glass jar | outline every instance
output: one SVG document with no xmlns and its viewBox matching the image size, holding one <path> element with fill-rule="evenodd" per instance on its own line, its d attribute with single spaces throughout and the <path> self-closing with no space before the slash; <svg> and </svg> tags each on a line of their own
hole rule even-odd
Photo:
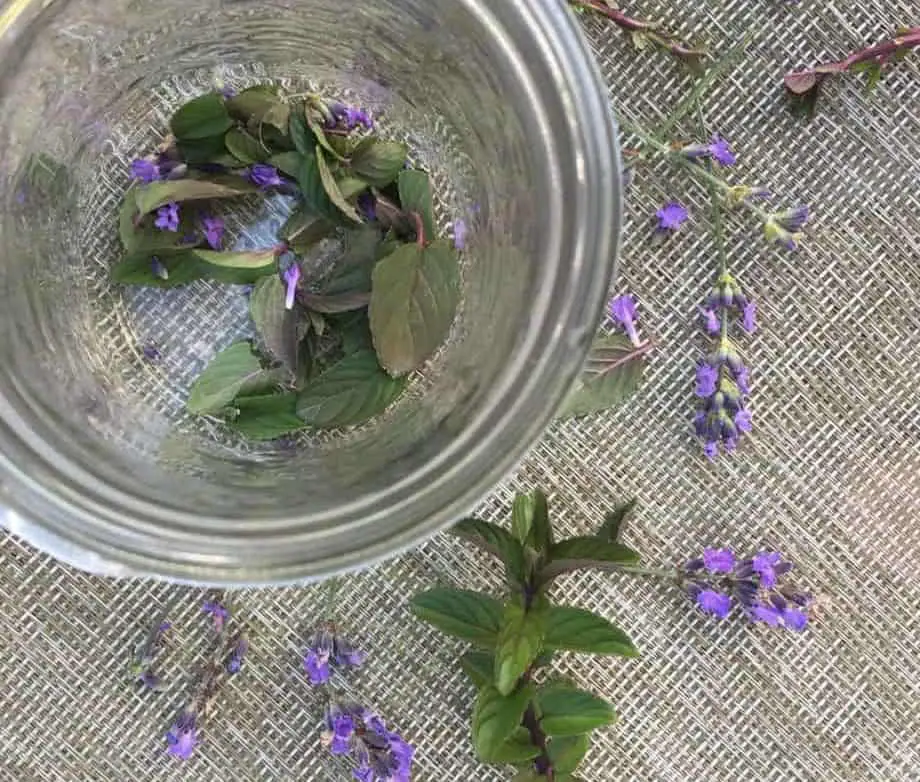
<svg viewBox="0 0 920 782">
<path fill-rule="evenodd" d="M 7 528 L 79 567 L 117 575 L 149 575 L 198 584 L 267 584 L 312 579 L 372 563 L 418 543 L 458 518 L 500 481 L 544 429 L 577 375 L 594 334 L 613 269 L 621 223 L 621 189 L 616 134 L 601 82 L 568 8 L 556 0 L 10 0 L 0 12 L 3 302 L 0 312 L 0 498 Z M 124 289 L 110 283 L 107 272 L 119 257 L 116 217 L 133 158 L 150 152 L 167 128 L 169 115 L 183 100 L 212 88 L 237 88 L 267 80 L 330 92 L 379 115 L 382 130 L 406 138 L 418 163 L 433 173 L 442 228 L 461 217 L 471 228 L 463 263 L 463 303 L 451 338 L 395 408 L 362 428 L 264 445 L 235 441 L 217 421 L 193 419 L 183 411 L 189 385 L 218 349 L 247 333 L 245 292 L 205 281 L 171 291 Z"/>
</svg>

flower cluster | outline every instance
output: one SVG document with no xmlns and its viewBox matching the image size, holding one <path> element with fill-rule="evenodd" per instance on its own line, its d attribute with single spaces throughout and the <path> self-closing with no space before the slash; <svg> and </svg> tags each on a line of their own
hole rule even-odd
<svg viewBox="0 0 920 782">
<path fill-rule="evenodd" d="M 190 759 L 198 742 L 197 714 L 195 709 L 190 707 L 183 710 L 172 726 L 166 734 L 167 748 L 168 753 L 183 760 Z"/>
<path fill-rule="evenodd" d="M 350 756 L 357 764 L 353 777 L 360 782 L 409 782 L 414 751 L 413 747 L 397 733 L 388 729 L 383 720 L 375 713 L 360 705 L 332 703 L 328 706 L 325 715 L 326 728 L 322 738 L 323 743 L 335 756 Z"/>
<path fill-rule="evenodd" d="M 685 589 L 703 611 L 722 619 L 729 615 L 736 600 L 752 622 L 763 622 L 774 627 L 782 626 L 797 632 L 804 630 L 809 622 L 808 610 L 814 599 L 809 595 L 779 581 L 795 567 L 777 552 L 760 552 L 750 559 L 738 560 L 730 549 L 705 549 L 702 558 L 690 560 L 681 570 L 681 580 Z"/>
<path fill-rule="evenodd" d="M 367 130 L 372 130 L 374 126 L 373 119 L 367 111 L 338 102 L 329 105 L 325 123 L 327 129 L 339 129 L 349 132 L 361 126 Z"/>
<path fill-rule="evenodd" d="M 764 224 L 765 235 L 768 240 L 777 243 L 791 251 L 795 251 L 803 237 L 802 230 L 809 217 L 809 209 L 807 205 L 802 205 L 794 208 L 771 214 Z"/>
<path fill-rule="evenodd" d="M 670 234 L 677 232 L 689 217 L 689 212 L 683 205 L 675 201 L 666 204 L 656 212 L 656 217 L 657 223 L 655 229 L 654 238 L 661 240 Z"/>
<path fill-rule="evenodd" d="M 729 452 L 735 450 L 741 435 L 752 429 L 751 413 L 745 408 L 745 398 L 750 392 L 749 372 L 729 336 L 729 322 L 734 313 L 740 314 L 742 326 L 749 334 L 756 329 L 756 304 L 745 296 L 735 279 L 729 273 L 723 273 L 700 311 L 705 329 L 710 334 L 719 336 L 716 346 L 696 368 L 696 394 L 703 402 L 695 414 L 694 423 L 696 434 L 704 441 L 704 452 L 709 459 L 716 459 L 720 447 Z"/>
<path fill-rule="evenodd" d="M 625 332 L 631 343 L 636 347 L 640 347 L 642 343 L 638 333 L 636 322 L 638 318 L 638 311 L 635 299 L 631 294 L 623 294 L 615 297 L 609 302 L 609 312 L 611 317 Z"/>
<path fill-rule="evenodd" d="M 691 159 L 696 160 L 708 158 L 713 160 L 722 166 L 730 167 L 736 163 L 737 159 L 728 141 L 723 138 L 718 134 L 714 134 L 709 144 L 694 144 L 682 147 L 681 152 Z"/>
<path fill-rule="evenodd" d="M 366 654 L 354 648 L 350 642 L 338 635 L 336 625 L 332 622 L 325 622 L 315 631 L 303 660 L 303 666 L 309 677 L 311 683 L 315 685 L 325 684 L 331 678 L 331 667 L 333 663 L 341 667 L 360 667 L 366 659 Z"/>
</svg>

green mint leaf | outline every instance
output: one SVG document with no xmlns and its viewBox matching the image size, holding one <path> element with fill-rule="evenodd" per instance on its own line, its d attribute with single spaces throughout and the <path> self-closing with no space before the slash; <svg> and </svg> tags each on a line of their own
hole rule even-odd
<svg viewBox="0 0 920 782">
<path fill-rule="evenodd" d="M 263 277 L 277 272 L 276 250 L 272 248 L 266 250 L 238 252 L 225 252 L 195 249 L 183 251 L 184 254 L 196 260 L 201 267 L 203 277 L 227 284 L 254 284 Z"/>
<path fill-rule="evenodd" d="M 437 230 L 434 218 L 434 210 L 430 178 L 427 173 L 416 169 L 400 171 L 398 178 L 398 187 L 401 207 L 404 212 L 413 212 L 419 214 L 422 220 L 426 238 L 431 241 L 436 235 Z"/>
<path fill-rule="evenodd" d="M 378 263 L 374 269 L 372 293 L 369 310 L 374 344 L 382 365 L 391 375 L 401 375 L 416 369 L 446 340 L 455 316 L 460 296 L 460 280 L 457 254 L 446 241 L 437 241 L 425 248 L 414 245 L 404 245 Z"/>
<path fill-rule="evenodd" d="M 269 107 L 263 116 L 259 128 L 259 136 L 265 141 L 266 130 L 274 129 L 277 133 L 277 136 L 269 136 L 269 142 L 273 141 L 282 137 L 288 138 L 289 123 L 291 114 L 291 105 L 279 102 Z M 265 127 L 270 125 L 270 129 Z"/>
<path fill-rule="evenodd" d="M 354 206 L 345 197 L 341 191 L 320 146 L 316 147 L 315 159 L 321 183 L 330 201 L 347 217 L 355 222 L 362 222 L 361 218 Z"/>
<path fill-rule="evenodd" d="M 137 213 L 135 185 L 126 192 L 119 216 L 119 236 L 127 253 L 148 253 L 158 250 L 183 249 L 196 246 L 202 240 L 197 231 L 196 213 L 192 207 L 180 210 L 179 230 L 175 232 L 161 230 L 155 227 L 153 219 L 149 216 L 142 216 Z"/>
<path fill-rule="evenodd" d="M 303 166 L 304 156 L 295 151 L 285 151 L 273 155 L 268 159 L 268 163 L 291 178 L 299 180 L 303 172 Z"/>
<path fill-rule="evenodd" d="M 584 371 L 578 383 L 564 403 L 559 414 L 560 418 L 577 417 L 617 407 L 638 390 L 644 371 L 644 349 L 635 347 L 626 337 L 616 334 L 596 339 Z"/>
<path fill-rule="evenodd" d="M 638 564 L 640 558 L 637 552 L 620 544 L 601 540 L 595 536 L 571 538 L 552 545 L 549 554 L 549 560 L 545 566 L 541 575 L 544 580 L 548 581 L 560 575 L 582 569 L 616 570 L 618 566 Z"/>
<path fill-rule="evenodd" d="M 590 743 L 590 735 L 583 735 L 554 738 L 549 744 L 547 749 L 554 772 L 554 779 L 566 780 L 567 775 L 575 771 L 584 759 L 587 753 Z"/>
<path fill-rule="evenodd" d="M 507 603 L 505 609 L 495 655 L 495 686 L 501 694 L 507 695 L 515 689 L 519 680 L 541 652 L 545 630 L 545 613 L 540 605 L 532 605 L 529 611 L 515 603 Z"/>
<path fill-rule="evenodd" d="M 416 595 L 411 599 L 412 610 L 416 617 L 431 624 L 442 632 L 472 643 L 481 648 L 489 649 L 494 648 L 502 625 L 503 607 L 499 601 L 486 595 L 471 591 L 446 588 L 435 588 Z"/>
<path fill-rule="evenodd" d="M 396 181 L 406 162 L 408 153 L 408 147 L 401 142 L 383 141 L 373 138 L 366 138 L 358 146 L 352 155 L 350 167 L 353 174 L 375 187 L 383 188 Z"/>
<path fill-rule="evenodd" d="M 297 396 L 293 393 L 285 393 L 255 396 L 239 397 L 233 402 L 237 409 L 237 415 L 227 422 L 229 426 L 247 438 L 260 441 L 273 440 L 305 428 L 305 424 L 294 412 Z"/>
<path fill-rule="evenodd" d="M 517 729 L 534 694 L 533 685 L 527 684 L 515 692 L 502 693 L 493 686 L 487 686 L 480 690 L 474 705 L 472 720 L 472 732 L 474 745 L 478 756 L 485 762 L 492 762 L 493 757 Z"/>
<path fill-rule="evenodd" d="M 304 112 L 307 127 L 316 139 L 316 143 L 337 160 L 344 160 L 344 158 L 330 142 L 328 139 L 321 123 L 316 117 L 309 107 L 305 107 Z"/>
<path fill-rule="evenodd" d="M 528 494 L 517 493 L 512 506 L 512 531 L 514 535 L 522 544 L 531 546 L 539 552 L 546 552 L 552 544 L 552 532 L 549 519 L 547 502 L 545 494 L 540 489 Z"/>
<path fill-rule="evenodd" d="M 526 769 L 519 772 L 512 778 L 511 782 L 545 782 L 548 778 L 544 775 L 539 774 L 535 771 L 531 769 Z"/>
<path fill-rule="evenodd" d="M 474 518 L 466 518 L 457 523 L 449 532 L 454 535 L 472 543 L 487 552 L 496 556 L 505 564 L 509 581 L 525 584 L 528 579 L 524 550 L 520 542 L 505 529 L 489 522 Z"/>
<path fill-rule="evenodd" d="M 207 164 L 216 164 L 231 168 L 239 167 L 240 163 L 227 151 L 223 134 L 212 137 L 195 140 L 178 140 L 177 147 L 180 159 L 187 164 L 194 166 L 199 166 Z"/>
<path fill-rule="evenodd" d="M 370 301 L 370 293 L 358 292 L 324 295 L 309 293 L 299 293 L 299 300 L 309 309 L 316 312 L 326 314 L 334 314 L 358 310 L 366 308 Z"/>
<path fill-rule="evenodd" d="M 222 97 L 215 93 L 210 93 L 198 97 L 188 102 L 175 112 L 171 120 L 170 125 L 173 135 L 179 140 L 195 140 L 224 135 L 234 124 Z"/>
<path fill-rule="evenodd" d="M 189 179 L 155 182 L 145 185 L 137 186 L 134 192 L 137 214 L 142 215 L 152 212 L 171 202 L 181 203 L 189 201 L 236 197 L 257 192 L 258 188 L 253 184 L 239 177 L 227 176 L 213 176 L 209 180 L 197 179 Z"/>
<path fill-rule="evenodd" d="M 225 101 L 226 108 L 231 117 L 245 123 L 251 128 L 257 128 L 271 108 L 282 102 L 276 86 L 268 84 L 262 84 L 247 88 Z"/>
<path fill-rule="evenodd" d="M 269 154 L 258 140 L 246 131 L 233 127 L 224 137 L 225 146 L 232 156 L 243 164 L 261 163 L 267 160 Z"/>
<path fill-rule="evenodd" d="M 342 339 L 342 350 L 347 355 L 361 351 L 373 351 L 373 346 L 369 323 L 366 311 L 358 311 L 346 314 L 338 321 L 338 332 Z"/>
<path fill-rule="evenodd" d="M 205 277 L 205 271 L 194 258 L 183 252 L 158 252 L 142 251 L 129 254 L 111 269 L 111 279 L 116 283 L 130 285 L 139 285 L 166 289 L 181 286 Z M 166 269 L 168 276 L 165 280 L 154 270 L 154 256 L 158 259 L 161 266 Z"/>
<path fill-rule="evenodd" d="M 470 650 L 460 657 L 461 668 L 467 675 L 477 689 L 491 685 L 494 680 L 494 656 L 486 652 L 474 651 Z"/>
<path fill-rule="evenodd" d="M 259 359 L 253 352 L 249 342 L 238 342 L 219 352 L 191 387 L 187 408 L 192 414 L 203 414 L 218 413 L 228 406 L 240 392 L 246 383 L 258 377 L 263 372 Z"/>
<path fill-rule="evenodd" d="M 551 682 L 543 687 L 537 694 L 541 717 L 540 722 L 543 731 L 550 736 L 557 737 L 581 735 L 615 722 L 616 714 L 612 706 L 602 699 L 590 693 L 562 682 Z"/>
<path fill-rule="evenodd" d="M 379 231 L 374 226 L 363 226 L 355 229 L 345 229 L 344 234 L 344 248 L 342 256 L 332 269 L 319 284 L 317 292 L 325 296 L 358 293 L 370 293 L 372 284 L 372 271 L 382 253 L 387 251 L 386 242 L 381 242 Z"/>
<path fill-rule="evenodd" d="M 299 353 L 299 342 L 297 338 L 297 317 L 294 311 L 285 309 L 285 286 L 278 276 L 273 274 L 260 279 L 255 285 L 250 296 L 250 316 L 265 347 L 272 356 L 296 373 Z"/>
<path fill-rule="evenodd" d="M 622 525 L 632 514 L 636 507 L 637 501 L 633 499 L 628 502 L 607 513 L 604 522 L 597 532 L 597 536 L 603 540 L 615 543 L 619 541 Z"/>
<path fill-rule="evenodd" d="M 297 413 L 307 423 L 316 428 L 331 428 L 360 424 L 380 414 L 398 398 L 406 387 L 406 380 L 390 377 L 378 365 L 376 355 L 371 351 L 361 351 L 346 357 L 321 374 L 304 388 L 298 400 Z"/>
<path fill-rule="evenodd" d="M 342 195 L 347 201 L 352 202 L 360 195 L 368 189 L 367 183 L 360 179 L 346 175 L 337 179 L 337 186 Z"/>
<path fill-rule="evenodd" d="M 297 206 L 280 230 L 280 235 L 289 245 L 295 253 L 302 255 L 319 242 L 335 233 L 336 228 L 334 224 L 326 218 L 308 211 L 302 206 Z"/>
<path fill-rule="evenodd" d="M 315 153 L 311 155 L 301 157 L 300 173 L 297 178 L 306 206 L 313 211 L 323 216 L 330 217 L 335 217 L 338 213 L 327 194 L 317 157 Z"/>
<path fill-rule="evenodd" d="M 639 653 L 626 633 L 609 621 L 589 611 L 575 607 L 554 605 L 547 609 L 545 647 L 556 650 L 560 649 L 597 654 L 637 657 Z"/>
<path fill-rule="evenodd" d="M 520 727 L 515 730 L 509 738 L 493 752 L 488 762 L 495 764 L 521 764 L 534 759 L 541 754 L 541 749 L 533 744 L 529 733 L 526 728 Z"/>
<path fill-rule="evenodd" d="M 303 156 L 310 156 L 314 154 L 317 144 L 317 139 L 307 125 L 303 106 L 299 105 L 294 107 L 290 114 L 289 133 L 296 150 Z"/>
</svg>

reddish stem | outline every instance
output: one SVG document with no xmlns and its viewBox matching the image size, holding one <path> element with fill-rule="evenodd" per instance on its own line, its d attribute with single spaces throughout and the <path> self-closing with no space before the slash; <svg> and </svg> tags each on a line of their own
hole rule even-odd
<svg viewBox="0 0 920 782">
<path fill-rule="evenodd" d="M 418 212 L 410 212 L 411 215 L 415 223 L 417 236 L 417 244 L 421 247 L 425 247 L 427 243 L 425 232 L 423 219 Z"/>
</svg>

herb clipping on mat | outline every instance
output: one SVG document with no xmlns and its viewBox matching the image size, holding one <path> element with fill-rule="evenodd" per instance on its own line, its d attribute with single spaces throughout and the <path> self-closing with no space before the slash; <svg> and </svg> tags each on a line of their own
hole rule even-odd
<svg viewBox="0 0 920 782">
<path fill-rule="evenodd" d="M 676 584 L 702 612 L 725 620 L 736 608 L 753 622 L 800 632 L 806 628 L 813 598 L 787 581 L 793 566 L 776 551 L 763 551 L 743 560 L 727 549 L 705 549 L 703 556 L 676 568 L 658 570 L 639 567 L 640 554 L 619 542 L 623 525 L 636 505 L 634 501 L 610 511 L 596 534 L 557 540 L 550 520 L 547 499 L 541 490 L 515 496 L 509 529 L 481 519 L 467 518 L 453 528 L 454 535 L 498 558 L 505 567 L 507 590 L 502 598 L 468 590 L 440 587 L 418 593 L 412 600 L 413 614 L 442 632 L 471 644 L 459 662 L 477 693 L 472 714 L 472 741 L 477 755 L 482 762 L 516 766 L 515 782 L 579 782 L 578 769 L 589 751 L 591 732 L 615 723 L 615 708 L 601 697 L 552 672 L 553 657 L 560 651 L 633 658 L 640 654 L 628 635 L 605 616 L 574 606 L 552 603 L 549 591 L 557 577 L 588 569 L 657 578 Z"/>
<path fill-rule="evenodd" d="M 258 338 L 233 344 L 219 353 L 192 385 L 187 406 L 192 414 L 220 416 L 233 429 L 251 440 L 271 440 L 303 430 L 358 425 L 384 412 L 405 391 L 410 374 L 424 364 L 448 338 L 460 300 L 459 248 L 465 244 L 465 235 L 453 242 L 438 237 L 429 174 L 410 166 L 406 144 L 378 137 L 372 117 L 363 110 L 314 95 L 287 96 L 274 86 L 262 83 L 234 94 L 208 93 L 186 103 L 171 117 L 171 134 L 152 156 L 132 162 L 133 185 L 128 189 L 119 216 L 119 234 L 126 254 L 111 272 L 114 282 L 170 289 L 199 280 L 252 286 L 249 311 Z M 276 192 L 296 196 L 297 203 L 272 247 L 235 252 L 224 247 L 224 222 L 215 212 L 220 201 L 266 196 Z M 306 260 L 321 242 L 331 238 L 342 242 L 343 255 L 321 273 L 313 272 Z"/>
</svg>

